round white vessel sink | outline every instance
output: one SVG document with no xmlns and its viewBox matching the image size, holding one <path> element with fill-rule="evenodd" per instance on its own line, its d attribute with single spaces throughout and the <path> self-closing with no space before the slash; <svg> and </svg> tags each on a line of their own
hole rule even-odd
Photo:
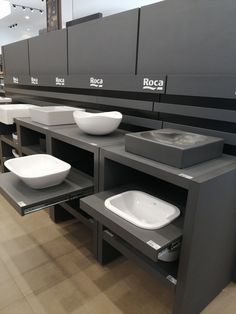
<svg viewBox="0 0 236 314">
<path fill-rule="evenodd" d="M 73 115 L 76 123 L 81 130 L 86 133 L 93 135 L 105 135 L 111 133 L 117 129 L 122 119 L 122 115 L 121 113 L 116 111 L 99 113 L 91 113 L 78 111 L 74 111 Z"/>
<path fill-rule="evenodd" d="M 152 230 L 162 228 L 170 223 L 180 215 L 180 210 L 175 206 L 158 198 L 141 191 L 131 190 L 113 196 L 105 200 L 105 207 L 119 216 L 138 227 L 145 229 L 150 229 Z"/>
<path fill-rule="evenodd" d="M 22 157 L 7 160 L 4 164 L 7 168 L 23 181 L 26 184 L 30 187 L 34 189 L 41 189 L 53 186 L 62 183 L 68 174 L 71 168 L 70 164 L 67 163 L 57 158 L 47 154 L 38 154 L 34 155 Z"/>
</svg>

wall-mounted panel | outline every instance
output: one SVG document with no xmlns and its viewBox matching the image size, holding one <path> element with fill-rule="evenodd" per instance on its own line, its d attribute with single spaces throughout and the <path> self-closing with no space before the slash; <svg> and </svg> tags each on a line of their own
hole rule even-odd
<svg viewBox="0 0 236 314">
<path fill-rule="evenodd" d="M 59 30 L 57 31 L 49 32 L 33 38 L 29 39 L 30 68 L 30 73 L 34 75 L 45 75 L 50 74 L 67 75 L 67 34 L 66 30 Z"/>
<path fill-rule="evenodd" d="M 141 8 L 140 23 L 139 51 L 138 56 L 138 73 L 155 73 L 178 74 L 236 74 L 236 64 L 235 60 L 236 50 L 236 21 L 235 16 L 236 8 L 236 4 L 235 0 L 227 0 L 223 1 L 219 0 L 200 0 L 196 1 L 182 0 L 174 1 L 169 0 L 147 6 Z"/>
<path fill-rule="evenodd" d="M 113 98 L 107 97 L 99 97 L 98 95 L 97 100 L 97 102 L 100 104 L 117 107 L 132 109 L 143 110 L 152 111 L 153 107 L 153 102 L 149 101 L 145 101 L 128 99 Z"/>
<path fill-rule="evenodd" d="M 99 74 L 135 74 L 136 54 L 137 43 L 138 21 L 139 9 L 135 9 L 89 22 L 70 27 L 68 30 L 68 47 L 69 69 L 69 74 L 90 74 L 94 73 Z"/>
<path fill-rule="evenodd" d="M 17 42 L 4 46 L 3 49 L 4 58 L 5 74 L 8 75 L 16 75 L 20 74 L 23 75 L 28 75 L 29 73 L 29 64 L 28 47 L 28 43 L 27 39 L 22 41 Z"/>
</svg>

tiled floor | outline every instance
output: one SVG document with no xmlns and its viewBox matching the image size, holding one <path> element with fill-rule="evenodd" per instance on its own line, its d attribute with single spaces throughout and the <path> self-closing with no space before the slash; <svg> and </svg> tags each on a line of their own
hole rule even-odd
<svg viewBox="0 0 236 314">
<path fill-rule="evenodd" d="M 49 219 L 47 212 L 43 211 L 22 217 L 0 196 L 0 314 L 30 314 L 34 313 L 41 314 L 45 313 L 56 314 L 68 313 L 89 314 L 164 314 L 171 313 L 173 298 L 172 293 L 149 274 L 138 267 L 133 263 L 122 258 L 105 267 L 100 266 L 94 259 L 89 250 L 90 242 L 90 232 L 82 225 L 74 221 L 71 221 L 57 225 Z M 236 314 L 236 285 L 231 284 L 202 312 L 206 314 Z"/>
</svg>

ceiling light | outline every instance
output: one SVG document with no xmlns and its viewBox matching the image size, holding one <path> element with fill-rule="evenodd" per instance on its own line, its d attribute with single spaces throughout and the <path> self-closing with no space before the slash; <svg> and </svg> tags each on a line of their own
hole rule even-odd
<svg viewBox="0 0 236 314">
<path fill-rule="evenodd" d="M 43 15 L 43 10 L 39 10 L 41 15 L 42 13 Z"/>
<path fill-rule="evenodd" d="M 22 8 L 24 11 L 26 9 L 23 5 Z"/>
<path fill-rule="evenodd" d="M 33 12 L 35 10 L 32 8 L 30 8 L 30 11 Z"/>
<path fill-rule="evenodd" d="M 14 9 L 16 9 L 16 5 L 14 4 L 12 5 Z"/>
<path fill-rule="evenodd" d="M 29 19 L 31 18 L 27 15 L 26 14 L 25 19 Z"/>
<path fill-rule="evenodd" d="M 11 5 L 9 1 L 1 0 L 0 1 L 0 19 L 1 19 L 11 14 Z"/>
</svg>

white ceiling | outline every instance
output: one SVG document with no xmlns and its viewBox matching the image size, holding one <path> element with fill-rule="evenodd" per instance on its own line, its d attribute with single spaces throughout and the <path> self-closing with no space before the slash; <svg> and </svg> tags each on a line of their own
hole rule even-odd
<svg viewBox="0 0 236 314">
<path fill-rule="evenodd" d="M 46 28 L 46 16 L 45 12 L 46 6 L 46 0 L 8 0 L 12 4 L 17 4 L 29 7 L 32 7 L 44 10 L 44 15 L 37 11 L 31 12 L 28 8 L 24 11 L 18 7 L 15 10 L 13 7 L 10 15 L 0 20 L 0 54 L 1 52 L 1 46 L 9 43 L 28 38 L 38 35 L 38 31 L 41 29 Z M 69 21 L 73 16 L 73 19 L 100 12 L 105 16 L 123 11 L 161 1 L 163 0 L 119 0 L 115 1 L 107 0 L 62 0 L 63 6 L 66 7 L 67 11 L 72 10 L 71 14 L 67 13 Z M 8 26 L 16 23 L 19 25 L 14 28 L 9 28 Z M 26 14 L 31 18 L 29 19 L 25 19 Z M 63 25 L 65 25 L 65 21 L 63 21 Z"/>
<path fill-rule="evenodd" d="M 23 5 L 44 10 L 43 15 L 36 11 L 32 12 L 28 9 L 24 11 L 18 7 L 14 9 L 13 6 L 10 15 L 0 20 L 0 46 L 16 41 L 34 36 L 38 34 L 38 30 L 46 27 L 46 20 L 45 7 L 46 9 L 45 1 L 39 0 L 11 0 L 8 2 L 16 4 Z M 7 26 L 17 23 L 18 27 L 10 28 Z M 29 16 L 31 19 L 25 19 L 25 16 Z"/>
</svg>

